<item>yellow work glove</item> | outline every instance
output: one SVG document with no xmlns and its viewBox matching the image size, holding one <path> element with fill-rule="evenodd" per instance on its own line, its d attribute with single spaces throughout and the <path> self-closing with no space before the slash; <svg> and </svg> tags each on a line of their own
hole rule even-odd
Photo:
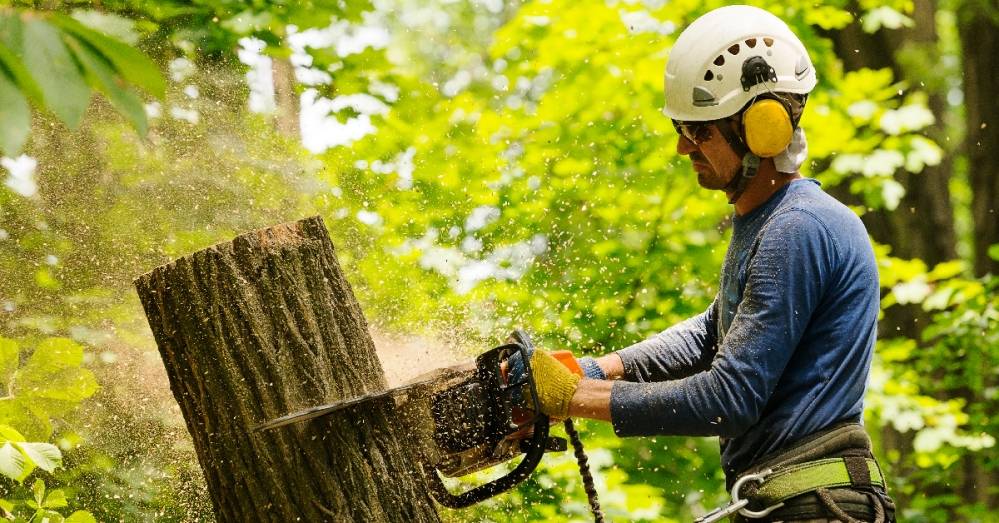
<svg viewBox="0 0 999 523">
<path fill-rule="evenodd" d="M 548 352 L 539 349 L 534 351 L 530 359 L 531 368 L 534 378 L 540 409 L 543 413 L 556 418 L 568 418 L 569 403 L 576 390 L 581 377 L 573 372 Z"/>
</svg>

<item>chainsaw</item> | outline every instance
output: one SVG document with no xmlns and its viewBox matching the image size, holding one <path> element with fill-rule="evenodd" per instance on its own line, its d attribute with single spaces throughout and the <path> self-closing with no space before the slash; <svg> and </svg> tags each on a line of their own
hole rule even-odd
<svg viewBox="0 0 999 523">
<path fill-rule="evenodd" d="M 380 401 L 393 400 L 400 419 L 432 419 L 433 423 L 417 423 L 412 427 L 429 489 L 438 502 L 449 508 L 464 508 L 509 490 L 531 475 L 546 452 L 567 451 L 567 440 L 549 435 L 551 419 L 540 411 L 530 360 L 534 347 L 526 332 L 518 330 L 513 332 L 507 343 L 479 355 L 474 363 L 439 369 L 419 377 L 399 387 L 298 411 L 258 425 L 253 430 L 273 429 Z M 524 459 L 507 474 L 461 493 L 454 493 L 447 489 L 441 477 L 459 477 L 509 461 L 522 454 Z M 595 519 L 602 522 L 602 516 L 582 445 L 570 419 L 565 419 L 565 429 L 572 442 Z M 559 351 L 552 354 L 570 368 L 579 367 L 569 351 Z M 507 371 L 516 365 L 518 372 Z M 511 359 L 520 359 L 514 366 Z"/>
</svg>

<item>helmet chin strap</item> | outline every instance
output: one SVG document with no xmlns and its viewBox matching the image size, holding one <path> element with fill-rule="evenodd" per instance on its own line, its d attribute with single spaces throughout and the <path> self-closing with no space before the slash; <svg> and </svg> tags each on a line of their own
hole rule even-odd
<svg viewBox="0 0 999 523">
<path fill-rule="evenodd" d="M 740 170 L 726 186 L 721 189 L 730 194 L 729 203 L 734 205 L 742 195 L 746 189 L 750 180 L 756 176 L 760 162 L 760 157 L 750 151 L 739 135 L 734 132 L 728 124 L 728 122 L 722 122 L 716 126 L 736 154 L 742 158 L 742 165 Z"/>
</svg>

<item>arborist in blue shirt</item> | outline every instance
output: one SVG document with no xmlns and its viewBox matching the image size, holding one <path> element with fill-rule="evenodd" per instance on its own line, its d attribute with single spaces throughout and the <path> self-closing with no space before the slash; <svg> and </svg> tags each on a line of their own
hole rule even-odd
<svg viewBox="0 0 999 523">
<path fill-rule="evenodd" d="M 815 180 L 802 178 L 798 171 L 806 155 L 806 139 L 798 123 L 817 76 L 806 49 L 785 23 L 765 10 L 747 6 L 728 6 L 706 13 L 683 31 L 672 50 L 665 72 L 666 113 L 680 135 L 676 151 L 690 158 L 701 187 L 724 191 L 734 208 L 733 235 L 722 267 L 719 292 L 707 310 L 642 342 L 599 358 L 581 358 L 582 378 L 540 349 L 531 355 L 541 410 L 556 417 L 585 417 L 610 421 L 619 436 L 658 435 L 719 436 L 728 487 L 736 486 L 732 504 L 703 520 L 715 521 L 734 513 L 738 521 L 894 521 L 894 509 L 862 423 L 863 400 L 875 342 L 880 283 L 867 231 L 855 213 L 823 191 Z"/>
</svg>

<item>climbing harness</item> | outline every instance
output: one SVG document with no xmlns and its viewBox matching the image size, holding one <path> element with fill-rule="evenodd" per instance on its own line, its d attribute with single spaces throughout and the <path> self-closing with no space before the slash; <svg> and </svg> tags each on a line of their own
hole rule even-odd
<svg viewBox="0 0 999 523">
<path fill-rule="evenodd" d="M 697 519 L 696 523 L 712 523 L 734 515 L 734 521 L 811 519 L 824 517 L 835 518 L 844 523 L 859 523 L 864 520 L 882 523 L 894 521 L 895 506 L 887 494 L 887 485 L 879 465 L 870 453 L 870 442 L 862 426 L 848 422 L 811 436 L 770 458 L 764 458 L 754 467 L 737 477 L 732 485 L 730 502 Z"/>
</svg>

